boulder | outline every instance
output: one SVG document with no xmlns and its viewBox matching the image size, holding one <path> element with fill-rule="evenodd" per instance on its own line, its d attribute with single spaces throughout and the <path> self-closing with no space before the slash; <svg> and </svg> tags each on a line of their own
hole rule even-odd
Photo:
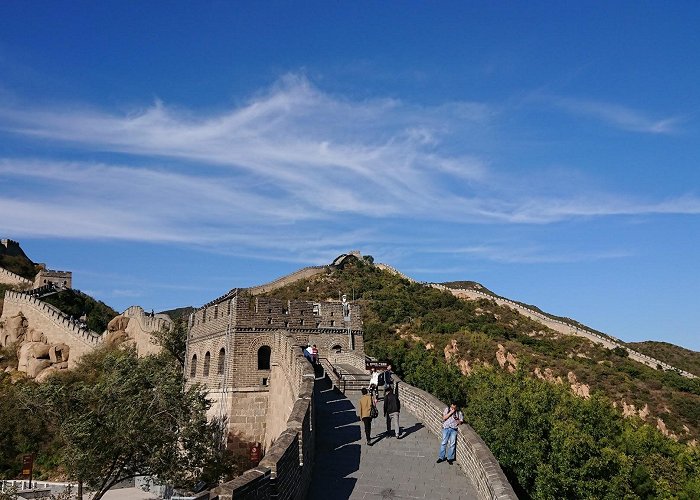
<svg viewBox="0 0 700 500">
<path fill-rule="evenodd" d="M 31 378 L 36 378 L 39 374 L 42 371 L 52 365 L 48 359 L 29 359 L 27 362 L 27 375 Z"/>
<path fill-rule="evenodd" d="M 7 318 L 4 323 L 2 335 L 2 338 L 4 345 L 24 340 L 28 325 L 28 321 L 20 311 L 17 315 Z"/>
<path fill-rule="evenodd" d="M 48 354 L 50 359 L 52 363 L 59 363 L 68 361 L 69 353 L 70 349 L 68 345 L 60 343 L 62 344 L 55 344 L 50 347 Z"/>
<path fill-rule="evenodd" d="M 55 374 L 58 370 L 56 367 L 56 365 L 52 365 L 42 370 L 36 375 L 35 380 L 37 382 L 42 382 L 44 381 L 53 374 Z"/>
<path fill-rule="evenodd" d="M 128 324 L 130 318 L 120 315 L 112 319 L 108 324 L 107 328 L 108 332 L 125 331 Z"/>
<path fill-rule="evenodd" d="M 116 331 L 109 331 L 104 337 L 104 343 L 107 345 L 117 345 L 122 343 L 129 338 L 125 331 L 121 330 Z"/>
<path fill-rule="evenodd" d="M 33 328 L 29 328 L 25 340 L 29 342 L 39 342 L 46 343 L 46 338 L 43 332 L 37 330 Z"/>
</svg>

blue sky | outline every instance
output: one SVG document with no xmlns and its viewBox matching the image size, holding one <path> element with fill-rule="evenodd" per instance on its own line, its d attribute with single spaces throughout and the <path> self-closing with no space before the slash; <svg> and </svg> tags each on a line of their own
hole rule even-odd
<svg viewBox="0 0 700 500">
<path fill-rule="evenodd" d="M 700 5 L 696 2 L 129 2 L 9 2 L 0 3 L 0 234 L 20 241 L 30 258 L 74 273 L 74 284 L 120 310 L 134 304 L 156 310 L 204 303 L 233 287 L 263 283 L 307 265 L 327 263 L 339 254 L 355 248 L 424 281 L 476 280 L 500 294 L 582 322 L 626 340 L 663 340 L 699 350 L 700 244 Z"/>
</svg>

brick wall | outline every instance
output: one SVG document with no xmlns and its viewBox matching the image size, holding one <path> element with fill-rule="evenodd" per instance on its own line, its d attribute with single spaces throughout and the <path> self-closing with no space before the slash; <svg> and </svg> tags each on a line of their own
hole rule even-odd
<svg viewBox="0 0 700 500">
<path fill-rule="evenodd" d="M 341 302 L 324 302 L 316 304 L 303 301 L 283 301 L 272 298 L 235 296 L 222 302 L 208 305 L 191 315 L 187 346 L 186 376 L 189 382 L 197 382 L 214 391 L 227 387 L 237 389 L 265 387 L 274 377 L 272 370 L 280 351 L 275 346 L 276 335 L 281 331 L 291 335 L 299 346 L 309 343 L 317 345 L 320 357 L 327 357 L 339 348 L 346 353 L 351 348 L 347 329 L 343 326 L 332 326 L 336 320 L 344 325 Z M 355 350 L 363 353 L 362 323 L 359 306 L 352 304 L 351 309 L 351 334 Z M 263 348 L 270 348 L 270 368 L 259 367 L 259 354 Z M 205 362 L 209 353 L 208 375 L 205 375 Z"/>
<path fill-rule="evenodd" d="M 498 462 L 483 441 L 468 424 L 462 424 L 459 429 L 457 441 L 457 461 L 466 476 L 471 479 L 482 499 L 494 500 L 499 499 L 518 500 Z M 399 397 L 403 406 L 416 416 L 436 437 L 435 455 L 437 456 L 442 430 L 442 411 L 447 405 L 428 393 L 399 380 L 397 384 Z"/>
<path fill-rule="evenodd" d="M 303 356 L 294 336 L 277 333 L 273 341 L 273 346 L 278 354 L 275 359 L 268 399 L 268 410 L 270 426 L 278 424 L 286 412 L 284 428 L 267 450 L 260 464 L 232 481 L 223 484 L 210 491 L 210 499 L 261 499 L 265 498 L 296 499 L 304 498 L 309 485 L 314 459 L 315 433 L 313 389 L 315 376 L 312 366 Z M 288 414 L 286 408 L 290 409 Z"/>
</svg>

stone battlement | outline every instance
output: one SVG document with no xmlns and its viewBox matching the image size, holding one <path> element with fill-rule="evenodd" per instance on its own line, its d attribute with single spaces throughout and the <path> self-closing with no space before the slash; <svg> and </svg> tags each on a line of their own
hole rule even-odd
<svg viewBox="0 0 700 500">
<path fill-rule="evenodd" d="M 12 286 L 27 287 L 32 287 L 33 283 L 32 281 L 27 279 L 12 272 L 1 267 L 0 268 L 0 283 L 7 284 Z"/>
<path fill-rule="evenodd" d="M 36 298 L 24 293 L 12 291 L 6 291 L 4 301 L 3 317 L 5 314 L 5 310 L 14 305 L 19 307 L 24 306 L 29 313 L 33 312 L 37 313 L 57 327 L 82 342 L 93 346 L 97 346 L 101 339 L 101 335 L 97 333 L 82 327 L 77 321 L 73 320 L 57 308 Z"/>
<path fill-rule="evenodd" d="M 225 326 L 246 330 L 257 329 L 285 329 L 289 331 L 314 331 L 321 330 L 334 332 L 350 330 L 361 331 L 362 327 L 359 305 L 348 303 L 349 316 L 344 316 L 345 311 L 341 302 L 286 301 L 268 297 L 249 297 L 236 295 L 232 298 L 200 308 L 190 316 L 189 323 L 192 338 L 206 334 Z M 205 325 L 217 324 L 219 328 Z"/>
<path fill-rule="evenodd" d="M 34 282 L 34 287 L 37 288 L 52 283 L 60 288 L 72 288 L 72 272 L 68 271 L 50 270 L 51 269 L 42 268 L 35 277 Z"/>
</svg>

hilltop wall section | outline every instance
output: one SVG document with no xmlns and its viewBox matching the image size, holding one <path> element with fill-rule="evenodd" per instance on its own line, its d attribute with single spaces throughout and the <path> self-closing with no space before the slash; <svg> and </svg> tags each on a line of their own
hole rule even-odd
<svg viewBox="0 0 700 500">
<path fill-rule="evenodd" d="M 26 288 L 30 288 L 33 286 L 33 282 L 29 280 L 10 271 L 0 267 L 0 284 L 6 284 L 15 287 Z"/>
<path fill-rule="evenodd" d="M 18 242 L 14 240 L 8 239 L 0 239 L 0 254 L 12 256 L 19 256 L 29 260 Z"/>
<path fill-rule="evenodd" d="M 286 275 L 266 284 L 247 288 L 248 293 L 252 295 L 258 295 L 276 290 L 289 284 L 303 279 L 307 279 L 327 271 L 328 266 L 310 266 L 301 269 L 293 273 Z"/>
<path fill-rule="evenodd" d="M 547 316 L 524 306 L 511 300 L 499 297 L 476 290 L 464 289 L 453 289 L 437 284 L 430 284 L 435 288 L 448 291 L 457 297 L 470 300 L 485 299 L 491 300 L 500 305 L 510 307 L 525 316 L 541 323 L 555 331 L 563 334 L 583 337 L 608 349 L 620 348 L 627 351 L 629 358 L 652 368 L 674 371 L 687 378 L 696 378 L 696 375 L 674 367 L 667 363 L 641 353 L 623 345 L 620 340 L 613 337 L 606 337 L 590 330 L 573 325 Z"/>
<path fill-rule="evenodd" d="M 687 378 L 696 378 L 696 375 L 677 368 L 669 364 L 634 350 L 622 344 L 622 341 L 611 336 L 603 336 L 588 329 L 579 327 L 550 317 L 511 300 L 476 290 L 468 289 L 457 289 L 434 283 L 426 284 L 440 290 L 447 291 L 459 298 L 470 300 L 486 299 L 491 300 L 500 305 L 510 307 L 525 316 L 541 323 L 555 331 L 567 335 L 572 335 L 586 338 L 609 349 L 621 348 L 628 352 L 629 358 L 655 369 L 659 368 L 670 371 L 674 371 Z M 380 269 L 388 271 L 413 283 L 417 283 L 417 281 L 405 275 L 391 266 L 384 264 L 375 264 Z"/>
<path fill-rule="evenodd" d="M 49 284 L 53 284 L 60 288 L 72 288 L 72 272 L 68 271 L 50 270 L 51 269 L 42 268 L 36 275 L 33 284 L 34 288 L 45 286 Z"/>
</svg>

